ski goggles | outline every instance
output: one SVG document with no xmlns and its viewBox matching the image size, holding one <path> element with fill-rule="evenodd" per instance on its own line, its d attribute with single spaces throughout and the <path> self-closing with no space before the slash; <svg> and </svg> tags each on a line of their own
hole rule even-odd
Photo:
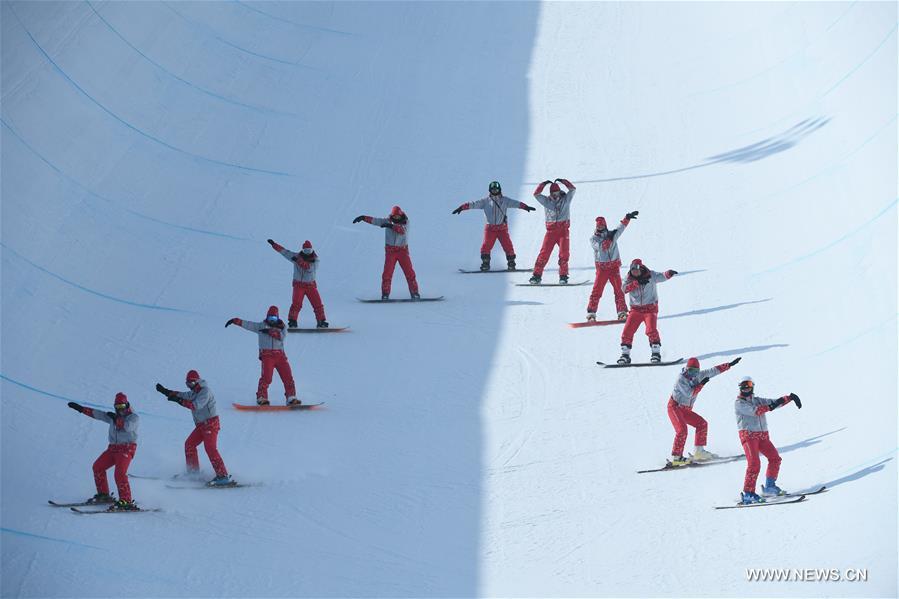
<svg viewBox="0 0 899 599">
<path fill-rule="evenodd" d="M 123 410 L 127 408 L 129 404 L 125 403 L 115 403 L 114 406 L 116 410 Z"/>
<path fill-rule="evenodd" d="M 304 248 L 301 250 L 303 254 L 309 255 L 313 253 L 313 249 L 311 248 Z"/>
<path fill-rule="evenodd" d="M 268 323 L 274 324 L 278 322 L 280 317 L 276 316 L 269 316 L 264 320 Z"/>
<path fill-rule="evenodd" d="M 751 381 L 744 381 L 739 384 L 739 388 L 742 390 L 746 391 L 750 391 L 754 389 L 754 383 Z"/>
</svg>

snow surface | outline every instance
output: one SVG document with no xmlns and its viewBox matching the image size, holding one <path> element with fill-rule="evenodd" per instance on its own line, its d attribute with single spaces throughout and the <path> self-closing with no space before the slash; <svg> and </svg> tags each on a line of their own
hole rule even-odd
<svg viewBox="0 0 899 599">
<path fill-rule="evenodd" d="M 2 596 L 895 596 L 897 592 L 897 217 L 897 9 L 895 3 L 176 3 L 2 2 Z M 750 373 L 762 395 L 800 394 L 805 408 L 780 410 L 769 416 L 772 438 L 784 454 L 780 483 L 791 490 L 826 484 L 833 489 L 798 506 L 716 513 L 711 507 L 732 502 L 742 486 L 744 462 L 682 472 L 638 475 L 634 471 L 662 464 L 674 436 L 664 408 L 677 368 L 603 371 L 594 362 L 617 358 L 619 327 L 570 330 L 564 323 L 583 319 L 589 287 L 539 289 L 511 286 L 527 275 L 460 275 L 457 267 L 477 267 L 483 216 L 449 213 L 458 203 L 482 197 L 490 180 L 500 179 L 507 194 L 528 202 L 535 181 L 567 176 L 579 185 L 572 221 L 572 279 L 592 278 L 589 233 L 595 216 L 641 212 L 621 241 L 622 256 L 688 273 L 660 286 L 663 348 L 667 358 L 698 355 L 706 366 L 743 356 L 742 364 L 708 384 L 696 407 L 710 422 L 710 450 L 739 453 L 732 404 L 737 379 Z M 174 491 L 161 481 L 133 480 L 135 499 L 164 513 L 87 519 L 45 505 L 46 499 L 73 500 L 93 493 L 90 465 L 106 443 L 105 426 L 66 409 L 66 400 L 104 407 L 122 389 L 142 416 L 141 440 L 132 473 L 165 476 L 181 471 L 190 415 L 152 391 L 155 381 L 177 388 L 190 367 L 199 370 L 216 392 L 223 422 L 218 446 L 235 478 L 263 486 L 227 491 Z M 290 266 L 264 244 L 269 236 L 293 248 L 310 238 L 323 258 L 318 280 L 331 323 L 353 327 L 346 335 L 290 336 L 288 351 L 303 399 L 326 402 L 327 410 L 290 414 L 237 414 L 229 403 L 253 401 L 258 369 L 254 336 L 222 325 L 228 317 L 260 318 L 270 303 L 289 306 Z M 398 202 L 412 217 L 412 253 L 423 294 L 444 294 L 445 303 L 381 306 L 355 302 L 379 292 L 382 232 L 350 221 L 358 214 L 383 215 Z M 746 582 L 746 567 L 868 569 L 867 583 Z M 510 222 L 521 265 L 530 267 L 543 234 L 541 214 L 514 213 Z M 635 339 L 634 357 L 649 357 L 642 330 Z M 599 316 L 613 316 L 608 289 Z M 406 295 L 398 273 L 393 295 Z"/>
</svg>

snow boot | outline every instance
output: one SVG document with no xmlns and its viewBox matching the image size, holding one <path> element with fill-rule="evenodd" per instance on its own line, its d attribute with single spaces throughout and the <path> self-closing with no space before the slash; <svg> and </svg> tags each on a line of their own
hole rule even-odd
<svg viewBox="0 0 899 599">
<path fill-rule="evenodd" d="M 414 301 L 420 300 L 421 298 L 420 294 L 416 292 L 417 293 L 411 293 L 411 299 Z"/>
<path fill-rule="evenodd" d="M 559 278 L 559 283 L 562 285 L 567 285 L 568 283 L 568 275 L 560 275 Z"/>
<path fill-rule="evenodd" d="M 95 504 L 106 504 L 113 503 L 116 501 L 114 497 L 107 493 L 98 493 L 91 497 L 85 502 L 92 505 Z"/>
<path fill-rule="evenodd" d="M 691 463 L 691 459 L 688 457 L 672 455 L 668 460 L 668 464 L 675 467 L 681 467 L 686 466 Z"/>
<path fill-rule="evenodd" d="M 329 328 L 329 323 L 325 320 L 318 320 L 317 323 L 317 328 Z"/>
<path fill-rule="evenodd" d="M 270 403 L 268 399 L 263 397 L 257 397 L 256 400 L 257 405 L 262 406 L 266 406 L 270 405 Z"/>
<path fill-rule="evenodd" d="M 627 319 L 628 312 L 626 311 L 620 311 L 622 312 L 618 312 L 617 317 L 619 321 L 623 321 Z"/>
<path fill-rule="evenodd" d="M 540 284 L 542 279 L 541 275 L 534 274 L 529 280 L 530 285 L 538 285 Z"/>
<path fill-rule="evenodd" d="M 650 363 L 661 363 L 661 348 L 660 344 L 651 344 L 651 352 Z"/>
<path fill-rule="evenodd" d="M 507 255 L 507 270 L 512 271 L 516 270 L 516 257 L 513 253 L 513 255 Z"/>
<path fill-rule="evenodd" d="M 480 268 L 483 273 L 490 270 L 490 254 L 481 254 L 481 258 L 482 262 Z"/>
<path fill-rule="evenodd" d="M 134 501 L 126 501 L 121 499 L 109 506 L 108 511 L 140 511 L 140 509 Z"/>
<path fill-rule="evenodd" d="M 383 301 L 385 301 L 389 299 L 389 294 L 383 293 L 382 292 L 381 299 Z"/>
<path fill-rule="evenodd" d="M 770 478 L 766 478 L 766 483 L 761 487 L 762 495 L 767 496 L 777 496 L 784 495 L 787 493 L 776 485 L 776 479 Z"/>
<path fill-rule="evenodd" d="M 621 349 L 622 353 L 620 357 L 617 361 L 618 364 L 630 364 L 631 362 L 630 354 L 631 346 L 626 344 L 622 344 Z"/>
<path fill-rule="evenodd" d="M 235 484 L 230 475 L 220 475 L 211 480 L 212 481 L 207 482 L 207 486 L 215 487 L 220 486 L 231 486 Z"/>
<path fill-rule="evenodd" d="M 594 312 L 588 312 L 586 318 L 587 322 L 595 322 L 596 320 L 596 313 Z"/>
<path fill-rule="evenodd" d="M 740 503 L 744 505 L 748 505 L 758 503 L 763 503 L 766 501 L 764 499 L 754 492 L 743 491 L 741 494 L 741 499 Z"/>
<path fill-rule="evenodd" d="M 298 322 L 295 320 L 288 320 L 288 328 L 298 328 Z"/>
<path fill-rule="evenodd" d="M 303 404 L 302 403 L 297 397 L 293 396 L 286 398 L 286 405 L 291 406 L 297 405 L 296 406 Z"/>
<path fill-rule="evenodd" d="M 703 447 L 695 447 L 694 451 L 691 456 L 692 461 L 697 462 L 702 462 L 716 459 L 720 457 L 718 455 L 708 451 Z"/>
</svg>

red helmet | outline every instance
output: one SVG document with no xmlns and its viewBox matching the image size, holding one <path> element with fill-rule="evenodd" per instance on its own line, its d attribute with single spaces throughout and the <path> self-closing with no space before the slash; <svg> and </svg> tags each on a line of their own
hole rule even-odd
<svg viewBox="0 0 899 599">
<path fill-rule="evenodd" d="M 312 245 L 311 241 L 307 240 L 303 242 L 302 248 L 305 249 L 312 249 L 313 246 Z"/>
<path fill-rule="evenodd" d="M 192 369 L 187 372 L 186 376 L 186 380 L 188 383 L 197 381 L 201 378 L 198 372 L 197 371 Z"/>
<path fill-rule="evenodd" d="M 397 205 L 396 205 L 392 207 L 390 214 L 391 217 L 399 216 L 403 216 L 405 215 L 402 209 Z"/>
<path fill-rule="evenodd" d="M 268 310 L 266 316 L 266 318 L 274 316 L 277 317 L 279 316 L 279 311 L 277 306 L 273 305 L 268 308 Z"/>
<path fill-rule="evenodd" d="M 694 368 L 698 369 L 700 368 L 700 364 L 699 360 L 695 357 L 692 357 L 688 359 L 686 366 L 688 368 Z"/>
<path fill-rule="evenodd" d="M 558 183 L 554 182 L 550 185 L 550 193 L 554 193 L 561 192 L 561 188 Z"/>
<path fill-rule="evenodd" d="M 604 217 L 600 216 L 595 219 L 596 221 L 596 225 L 597 229 L 606 229 L 607 227 L 606 221 Z"/>
<path fill-rule="evenodd" d="M 124 409 L 130 408 L 130 404 L 128 400 L 126 395 L 122 392 L 118 392 L 115 396 L 114 403 L 114 407 L 119 408 L 117 407 L 124 404 Z"/>
<path fill-rule="evenodd" d="M 645 266 L 644 265 L 641 259 L 637 258 L 636 258 L 631 261 L 630 265 L 630 269 L 634 269 L 636 267 L 642 268 Z"/>
</svg>

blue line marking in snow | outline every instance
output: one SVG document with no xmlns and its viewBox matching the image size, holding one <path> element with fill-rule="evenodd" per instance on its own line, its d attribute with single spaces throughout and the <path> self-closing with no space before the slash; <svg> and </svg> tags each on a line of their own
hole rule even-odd
<svg viewBox="0 0 899 599">
<path fill-rule="evenodd" d="M 91 1 L 89 0 L 85 3 L 95 14 L 102 23 L 123 42 L 131 48 L 138 54 L 155 67 L 178 81 L 204 94 L 233 105 L 259 112 L 291 117 L 302 117 L 302 115 L 247 103 L 222 95 L 206 89 L 179 76 L 155 61 L 134 45 L 126 38 L 105 18 L 100 13 L 93 5 Z"/>
<path fill-rule="evenodd" d="M 108 410 L 110 406 L 106 405 L 101 405 L 56 394 L 34 387 L 11 378 L 1 373 L 0 374 L 0 379 L 4 380 L 10 383 L 41 395 L 69 402 L 75 402 L 86 407 L 101 410 Z M 183 421 L 183 419 L 163 416 L 136 410 L 133 411 L 139 415 L 171 421 Z"/>
<path fill-rule="evenodd" d="M 5 120 L 0 115 L 0 124 L 8 130 L 11 134 L 40 160 L 53 170 L 64 180 L 75 186 L 88 195 L 136 217 L 173 228 L 195 233 L 242 241 L 254 241 L 248 238 L 176 224 L 153 217 L 120 205 L 117 201 L 103 196 L 91 190 L 64 172 L 34 148 Z"/>
<path fill-rule="evenodd" d="M 320 32 L 329 33 L 346 36 L 356 36 L 357 34 L 345 31 L 337 30 L 320 26 L 306 24 L 297 22 L 270 14 L 240 0 L 231 0 L 235 3 L 247 9 L 265 16 L 276 21 L 286 23 L 301 28 L 309 29 Z"/>
<path fill-rule="evenodd" d="M 752 276 L 757 276 L 774 272 L 798 263 L 815 256 L 839 244 L 860 232 L 883 216 L 895 207 L 899 198 L 895 198 L 872 218 L 855 229 L 826 245 L 811 252 L 776 266 L 760 271 L 753 273 Z"/>
<path fill-rule="evenodd" d="M 30 265 L 35 268 L 69 285 L 86 292 L 105 299 L 132 306 L 155 310 L 191 314 L 200 314 L 190 310 L 141 303 L 123 299 L 112 296 L 89 288 L 69 280 L 33 262 L 17 252 L 4 243 L 0 242 L 1 247 Z"/>
<path fill-rule="evenodd" d="M 899 23 L 895 23 L 891 30 L 875 49 L 844 76 L 825 92 L 821 95 L 820 99 L 824 98 L 841 85 L 876 54 L 896 32 Z"/>
<path fill-rule="evenodd" d="M 872 327 L 861 332 L 837 344 L 817 353 L 813 354 L 808 357 L 817 357 L 835 350 L 852 343 L 853 342 L 870 334 L 885 331 L 884 326 L 893 321 L 896 320 L 899 315 L 895 315 Z M 896 332 L 894 329 L 892 332 L 894 337 Z"/>
<path fill-rule="evenodd" d="M 66 544 L 68 545 L 105 551 L 105 549 L 100 547 L 68 540 L 35 534 L 4 527 L 0 527 L 0 531 L 11 534 L 16 535 L 43 540 Z"/>
<path fill-rule="evenodd" d="M 257 168 L 218 160 L 193 153 L 170 144 L 131 124 L 117 115 L 97 100 L 79 85 L 53 60 L 32 35 L 17 14 L 10 3 L 4 2 L 4 6 L 9 6 L 12 13 L 34 46 L 44 57 L 56 71 L 76 89 L 98 107 L 111 117 L 136 133 L 165 147 L 200 161 L 241 170 L 285 177 L 293 177 L 292 173 Z"/>
</svg>

